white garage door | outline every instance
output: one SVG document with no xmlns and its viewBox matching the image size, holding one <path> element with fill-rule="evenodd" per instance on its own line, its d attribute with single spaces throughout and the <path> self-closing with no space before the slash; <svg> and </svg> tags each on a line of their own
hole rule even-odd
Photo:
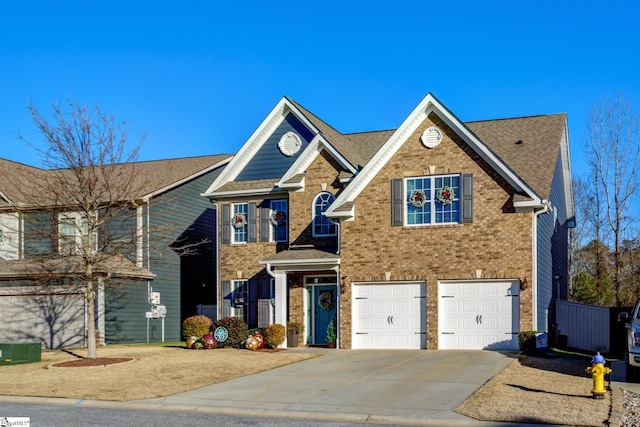
<svg viewBox="0 0 640 427">
<path fill-rule="evenodd" d="M 426 349 L 426 289 L 424 283 L 398 283 L 386 284 L 362 284 L 353 286 L 353 330 L 352 349 Z"/>
<path fill-rule="evenodd" d="M 0 341 L 37 341 L 42 342 L 45 348 L 56 348 L 75 347 L 84 345 L 84 299 L 82 295 L 74 294 L 46 295 L 24 295 L 24 289 L 16 290 L 16 288 L 0 288 Z"/>
<path fill-rule="evenodd" d="M 503 350 L 518 350 L 519 316 L 519 281 L 481 281 L 479 282 L 440 282 L 439 287 L 439 349 L 480 349 Z"/>
</svg>

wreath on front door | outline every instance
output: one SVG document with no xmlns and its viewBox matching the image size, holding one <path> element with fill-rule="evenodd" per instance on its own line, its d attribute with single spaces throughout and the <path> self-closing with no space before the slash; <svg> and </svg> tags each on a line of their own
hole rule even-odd
<svg viewBox="0 0 640 427">
<path fill-rule="evenodd" d="M 413 190 L 410 195 L 410 202 L 414 207 L 421 208 L 427 203 L 427 199 L 425 191 L 421 189 L 416 189 L 418 190 Z"/>
<path fill-rule="evenodd" d="M 328 291 L 321 291 L 319 296 L 318 299 L 318 306 L 323 309 L 323 310 L 328 311 L 332 310 L 335 306 L 335 301 L 332 292 Z"/>
<path fill-rule="evenodd" d="M 437 190 L 436 197 L 439 202 L 445 205 L 447 205 L 452 204 L 455 198 L 455 193 L 452 187 L 448 186 L 443 186 L 443 187 Z"/>
<path fill-rule="evenodd" d="M 272 225 L 276 226 L 280 226 L 284 224 L 286 220 L 286 216 L 285 212 L 277 211 L 273 211 L 270 216 L 270 221 Z"/>
<path fill-rule="evenodd" d="M 232 218 L 232 224 L 234 228 L 238 229 L 242 228 L 246 226 L 247 222 L 246 216 L 243 214 L 234 214 Z"/>
</svg>

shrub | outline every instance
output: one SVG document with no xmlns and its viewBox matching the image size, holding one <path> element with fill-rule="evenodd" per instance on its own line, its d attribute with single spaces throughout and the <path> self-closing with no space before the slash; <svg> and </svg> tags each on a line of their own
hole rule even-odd
<svg viewBox="0 0 640 427">
<path fill-rule="evenodd" d="M 305 328 L 303 323 L 299 322 L 289 321 L 287 324 L 287 331 L 295 331 L 299 334 L 303 333 Z"/>
<path fill-rule="evenodd" d="M 264 338 L 265 344 L 274 349 L 284 342 L 285 338 L 285 327 L 280 324 L 269 324 L 264 329 Z"/>
<path fill-rule="evenodd" d="M 330 321 L 330 322 L 327 329 L 327 341 L 330 343 L 335 343 L 336 339 L 336 325 L 335 318 Z"/>
<path fill-rule="evenodd" d="M 542 333 L 539 331 L 524 331 L 520 333 L 518 338 L 520 350 L 526 353 L 530 353 L 535 352 L 536 348 L 536 334 Z"/>
<path fill-rule="evenodd" d="M 206 316 L 202 315 L 197 315 L 185 319 L 182 324 L 182 337 L 186 340 L 189 336 L 194 336 L 198 338 L 202 338 L 205 335 L 210 332 L 210 328 L 213 323 L 211 319 Z"/>
<path fill-rule="evenodd" d="M 241 318 L 235 317 L 227 317 L 220 319 L 213 323 L 212 330 L 215 330 L 216 328 L 221 326 L 226 328 L 228 332 L 228 337 L 226 341 L 218 343 L 218 347 L 223 347 L 244 348 L 245 342 L 249 335 L 247 325 Z"/>
</svg>

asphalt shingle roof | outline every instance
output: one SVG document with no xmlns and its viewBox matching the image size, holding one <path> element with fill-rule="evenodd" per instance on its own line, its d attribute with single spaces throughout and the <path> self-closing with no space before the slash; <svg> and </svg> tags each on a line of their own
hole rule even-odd
<svg viewBox="0 0 640 427">
<path fill-rule="evenodd" d="M 554 170 L 565 128 L 566 114 L 543 115 L 469 122 L 464 124 L 510 168 L 517 174 L 537 193 L 546 198 L 550 192 Z M 323 134 L 327 140 L 331 143 L 353 164 L 361 167 L 367 164 L 396 130 L 387 130 L 342 134 L 294 101 L 290 100 Z"/>
<path fill-rule="evenodd" d="M 196 175 L 205 170 L 230 158 L 231 154 L 205 156 L 140 162 L 102 166 L 98 168 L 99 176 L 114 178 L 115 176 L 130 177 L 134 178 L 131 185 L 134 194 L 127 194 L 127 199 L 136 199 L 155 193 Z M 28 201 L 39 199 L 46 200 L 47 196 L 46 191 L 58 177 L 63 182 L 74 183 L 74 179 L 68 176 L 72 171 L 67 169 L 53 170 L 48 171 L 14 162 L 4 159 L 0 159 L 0 194 L 4 194 L 11 202 L 21 204 L 34 205 Z M 0 208 L 8 205 L 7 201 L 0 197 Z M 56 203 L 66 203 L 57 199 Z"/>
</svg>

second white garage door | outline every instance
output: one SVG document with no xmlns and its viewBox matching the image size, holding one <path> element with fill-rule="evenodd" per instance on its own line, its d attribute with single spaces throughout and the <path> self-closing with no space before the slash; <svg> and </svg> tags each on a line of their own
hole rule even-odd
<svg viewBox="0 0 640 427">
<path fill-rule="evenodd" d="M 440 282 L 439 287 L 439 349 L 480 349 L 503 350 L 518 350 L 519 316 L 519 281 L 480 281 L 478 282 Z"/>
<path fill-rule="evenodd" d="M 426 288 L 424 282 L 414 283 L 353 284 L 353 333 L 352 348 L 357 349 L 426 349 Z"/>
</svg>

